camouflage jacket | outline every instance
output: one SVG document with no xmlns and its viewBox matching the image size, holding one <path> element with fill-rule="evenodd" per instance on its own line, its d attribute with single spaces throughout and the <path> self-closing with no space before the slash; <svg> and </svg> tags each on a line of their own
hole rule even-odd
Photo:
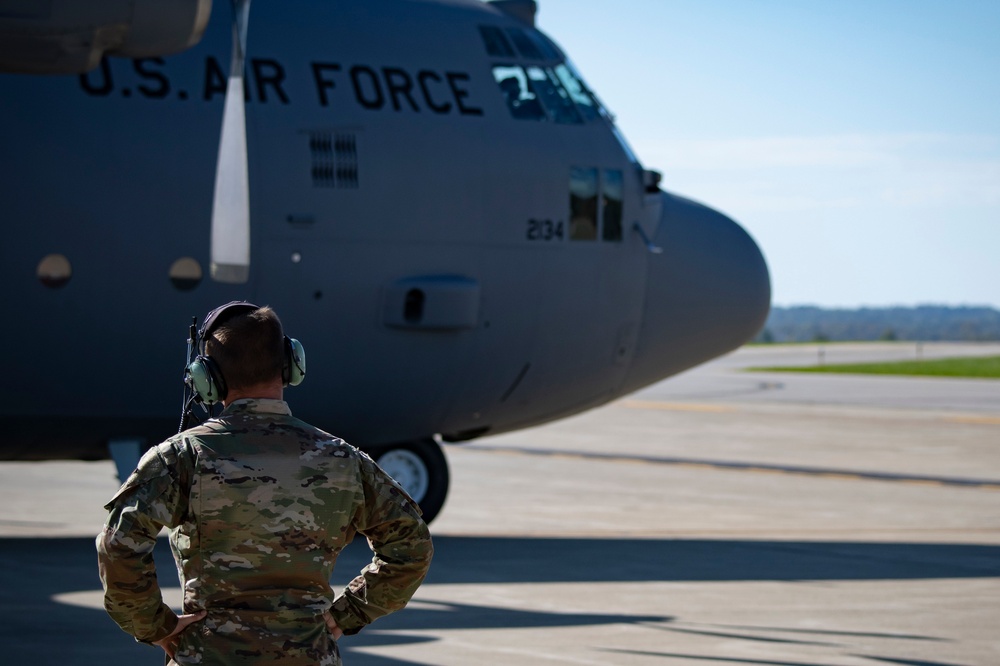
<svg viewBox="0 0 1000 666">
<path fill-rule="evenodd" d="M 282 400 L 236 400 L 217 418 L 182 433 L 149 450 L 106 508 L 111 513 L 97 543 L 106 610 L 124 631 L 145 642 L 159 641 L 176 628 L 176 615 L 162 602 L 151 553 L 161 527 L 170 527 L 170 541 L 183 589 L 184 613 L 207 610 L 208 616 L 183 632 L 175 659 L 178 664 L 224 664 L 278 660 L 285 664 L 340 664 L 339 653 L 320 615 L 328 609 L 345 634 L 353 634 L 377 618 L 404 607 L 426 575 L 433 551 L 429 533 L 414 501 L 363 452 L 295 418 Z M 335 598 L 329 582 L 337 556 L 358 532 L 366 536 L 374 553 L 373 561 Z"/>
</svg>

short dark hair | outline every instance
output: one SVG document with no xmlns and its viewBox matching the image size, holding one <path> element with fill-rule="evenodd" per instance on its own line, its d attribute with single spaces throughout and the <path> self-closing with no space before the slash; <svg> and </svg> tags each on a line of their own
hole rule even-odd
<svg viewBox="0 0 1000 666">
<path fill-rule="evenodd" d="M 230 389 L 247 388 L 282 378 L 284 366 L 284 336 L 280 319 L 268 305 L 252 311 L 232 317 L 213 329 L 204 342 L 206 352 L 218 365 Z"/>
</svg>

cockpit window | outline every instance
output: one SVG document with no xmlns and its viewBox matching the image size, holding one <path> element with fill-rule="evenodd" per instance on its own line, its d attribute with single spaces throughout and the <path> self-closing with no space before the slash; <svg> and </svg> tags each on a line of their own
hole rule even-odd
<svg viewBox="0 0 1000 666">
<path fill-rule="evenodd" d="M 493 68 L 494 76 L 504 96 L 513 117 L 519 119 L 545 120 L 546 116 L 545 111 L 538 98 L 523 69 L 517 66 L 497 66 Z"/>
<path fill-rule="evenodd" d="M 596 240 L 598 225 L 598 168 L 589 168 L 573 167 L 570 171 L 570 219 L 569 236 L 570 240 Z"/>
<path fill-rule="evenodd" d="M 536 30 L 527 30 L 513 27 L 501 28 L 496 26 L 480 25 L 479 30 L 488 55 L 507 62 L 493 66 L 493 73 L 514 118 L 538 120 L 547 119 L 559 124 L 579 124 L 606 117 L 613 125 L 613 120 L 555 45 L 544 35 Z M 533 65 L 518 65 L 510 62 L 518 57 L 529 60 L 555 61 L 549 66 Z"/>
<path fill-rule="evenodd" d="M 480 26 L 479 29 L 485 45 L 488 55 L 496 57 L 511 58 L 515 57 L 515 52 L 507 38 L 499 27 L 492 26 Z"/>
<path fill-rule="evenodd" d="M 555 122 L 564 124 L 581 123 L 582 120 L 567 92 L 562 86 L 556 76 L 551 69 L 538 67 L 527 67 L 527 73 L 532 86 Z"/>
<path fill-rule="evenodd" d="M 544 60 L 546 57 L 536 40 L 532 40 L 524 31 L 518 28 L 508 28 L 506 32 L 522 57 L 533 60 Z"/>
<path fill-rule="evenodd" d="M 552 69 L 533 66 L 525 68 L 514 65 L 503 65 L 493 67 L 493 73 L 514 118 L 539 120 L 548 119 L 561 124 L 578 124 L 583 122 L 581 115 L 571 97 Z"/>
<path fill-rule="evenodd" d="M 602 241 L 620 243 L 623 237 L 624 175 L 622 169 L 600 169 L 593 167 L 571 167 L 569 183 L 569 240 L 574 241 L 594 241 L 600 237 Z"/>
<path fill-rule="evenodd" d="M 623 202 L 624 192 L 623 171 L 615 169 L 605 169 L 603 173 L 602 194 L 602 215 L 603 219 L 602 240 L 607 241 L 622 241 L 622 233 Z"/>
<path fill-rule="evenodd" d="M 582 83 L 571 71 L 565 64 L 560 64 L 555 69 L 556 74 L 577 107 L 584 119 L 588 121 L 597 119 L 599 115 L 597 103 Z"/>
</svg>

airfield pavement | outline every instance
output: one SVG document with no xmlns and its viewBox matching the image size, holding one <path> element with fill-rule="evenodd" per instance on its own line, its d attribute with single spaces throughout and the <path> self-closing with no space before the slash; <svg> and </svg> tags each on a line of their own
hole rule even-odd
<svg viewBox="0 0 1000 666">
<path fill-rule="evenodd" d="M 518 664 L 861 666 L 990 666 L 1000 664 L 1000 381 L 743 372 L 749 366 L 914 358 L 918 350 L 912 343 L 749 347 L 586 414 L 548 425 L 446 448 L 453 481 L 445 509 L 432 526 L 437 552 L 429 578 L 406 610 L 340 642 L 346 666 Z M 162 654 L 121 634 L 102 610 L 93 539 L 103 520 L 102 505 L 118 487 L 111 462 L 0 463 L 0 664 L 162 664 Z M 1000 345 L 924 344 L 923 357 L 1000 354 Z M 363 543 L 355 544 L 338 561 L 335 584 L 344 584 L 368 560 Z M 179 596 L 169 551 L 162 539 L 156 554 L 169 602 Z"/>
</svg>

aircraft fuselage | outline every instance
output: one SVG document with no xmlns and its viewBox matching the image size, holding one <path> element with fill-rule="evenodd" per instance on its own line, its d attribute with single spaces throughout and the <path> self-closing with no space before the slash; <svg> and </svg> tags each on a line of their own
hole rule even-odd
<svg viewBox="0 0 1000 666">
<path fill-rule="evenodd" d="M 764 322 L 769 296 L 766 268 L 754 243 L 732 222 L 707 208 L 646 187 L 643 172 L 602 110 L 555 97 L 544 99 L 542 78 L 532 82 L 536 100 L 504 96 L 505 79 L 555 76 L 556 95 L 565 56 L 535 30 L 486 4 L 475 2 L 380 2 L 255 2 L 249 31 L 245 86 L 251 215 L 251 272 L 247 285 L 220 284 L 209 277 L 209 221 L 231 37 L 227 5 L 217 3 L 202 42 L 177 56 L 136 60 L 109 58 L 87 74 L 46 77 L 2 75 L 3 262 L 9 318 L 3 346 L 17 381 L 0 406 L 1 457 L 51 457 L 63 447 L 96 458 L 110 437 L 141 436 L 156 442 L 177 427 L 188 323 L 222 302 L 237 299 L 275 306 L 289 334 L 304 342 L 309 378 L 286 395 L 296 414 L 359 445 L 373 446 L 438 434 L 456 440 L 541 423 L 601 404 L 740 345 Z M 39 278 L 42 262 L 55 254 L 64 256 L 72 270 L 68 280 Z M 635 225 L 664 250 L 654 255 Z M 489 41 L 506 34 L 510 54 Z M 516 40 L 526 34 L 538 52 Z"/>
</svg>

